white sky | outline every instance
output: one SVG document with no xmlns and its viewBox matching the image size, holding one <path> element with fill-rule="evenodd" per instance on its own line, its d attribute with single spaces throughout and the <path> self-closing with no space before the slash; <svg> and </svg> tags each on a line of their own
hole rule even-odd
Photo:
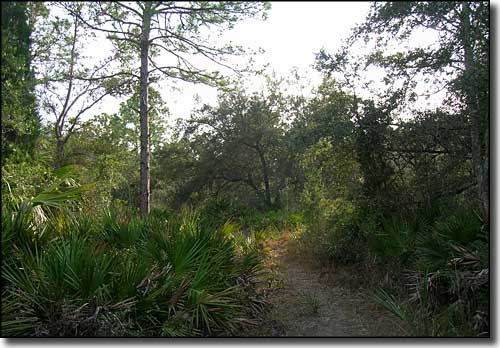
<svg viewBox="0 0 500 348">
<path fill-rule="evenodd" d="M 319 84 L 322 75 L 312 68 L 316 54 L 324 47 L 328 53 L 334 53 L 340 48 L 342 41 L 347 37 L 354 26 L 365 21 L 371 2 L 308 2 L 273 2 L 267 20 L 257 19 L 247 19 L 237 24 L 234 29 L 223 34 L 218 43 L 221 45 L 230 41 L 254 51 L 263 48 L 264 53 L 253 57 L 257 67 L 268 64 L 267 73 L 277 72 L 278 77 L 290 77 L 292 68 L 296 68 L 300 75 L 304 77 L 300 82 L 309 88 L 304 89 L 306 93 Z M 188 118 L 192 112 L 199 104 L 195 99 L 195 95 L 199 96 L 202 103 L 216 104 L 217 89 L 199 84 L 186 83 L 178 80 L 162 80 L 158 88 L 170 111 L 168 118 L 170 125 L 178 118 Z M 102 112 L 113 113 L 118 111 L 120 100 L 107 97 L 102 103 L 85 114 L 82 119 L 87 119 Z M 102 57 L 111 49 L 111 44 L 104 39 L 88 47 L 87 56 Z M 417 33 L 412 41 L 412 46 L 427 46 L 436 40 L 435 33 Z M 420 99 L 417 106 L 423 108 L 439 105 L 444 97 L 444 92 L 428 100 Z M 250 84 L 248 88 L 255 91 L 261 88 L 264 79 L 249 75 Z M 383 75 L 375 69 L 367 71 L 368 79 L 378 80 Z M 362 97 L 370 97 L 370 90 L 360 88 L 355 92 Z M 372 88 L 381 89 L 383 85 L 375 83 Z M 241 63 L 241 60 L 235 57 L 233 61 Z M 171 89 L 174 85 L 178 90 Z"/>
<path fill-rule="evenodd" d="M 369 2 L 272 2 L 272 7 L 268 14 L 267 20 L 255 19 L 247 19 L 237 24 L 234 29 L 224 34 L 221 39 L 255 50 L 262 47 L 266 52 L 254 57 L 256 64 L 262 66 L 269 62 L 267 72 L 275 71 L 280 76 L 288 76 L 292 68 L 296 67 L 300 73 L 311 79 L 311 88 L 320 81 L 320 74 L 311 68 L 316 54 L 323 46 L 329 52 L 334 52 L 340 47 L 341 41 L 348 35 L 351 28 L 365 19 L 369 6 Z M 196 104 L 194 95 L 199 94 L 201 102 L 213 104 L 216 102 L 216 90 L 210 87 L 175 81 L 176 86 L 182 91 L 173 91 L 168 87 L 170 82 L 166 81 L 160 84 L 160 91 L 171 112 L 170 122 L 180 117 L 187 118 Z M 101 111 L 112 113 L 118 111 L 118 102 L 109 99 L 106 103 L 94 110 L 95 114 Z M 96 53 L 102 53 L 103 45 L 94 47 Z M 255 88 L 258 88 L 259 80 L 253 79 Z"/>
</svg>

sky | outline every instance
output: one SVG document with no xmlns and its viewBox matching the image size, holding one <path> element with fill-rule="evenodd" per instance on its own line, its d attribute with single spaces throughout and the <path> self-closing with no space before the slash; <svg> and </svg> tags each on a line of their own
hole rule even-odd
<svg viewBox="0 0 500 348">
<path fill-rule="evenodd" d="M 311 79 L 311 85 L 317 84 L 320 80 L 320 74 L 312 68 L 316 54 L 324 47 L 330 52 L 334 52 L 340 47 L 341 39 L 347 37 L 351 28 L 357 23 L 362 22 L 366 16 L 369 6 L 369 2 L 272 2 L 272 7 L 268 14 L 267 20 L 249 19 L 241 22 L 232 30 L 222 37 L 254 50 L 262 48 L 264 53 L 254 58 L 257 66 L 262 66 L 268 63 L 267 73 L 276 72 L 278 76 L 288 76 L 293 68 Z M 198 92 L 202 101 L 214 104 L 216 100 L 216 91 L 212 88 L 191 85 L 183 88 L 184 92 L 172 98 L 173 103 L 169 103 L 170 110 L 174 118 L 188 116 L 194 103 L 193 94 Z M 255 89 L 260 85 L 258 80 L 254 79 Z"/>
<path fill-rule="evenodd" d="M 328 52 L 334 52 L 340 47 L 342 39 L 348 36 L 351 28 L 364 20 L 369 8 L 369 2 L 272 2 L 272 7 L 266 20 L 252 18 L 241 21 L 231 30 L 222 35 L 221 40 L 231 41 L 244 47 L 254 50 L 262 48 L 265 52 L 253 57 L 258 66 L 268 65 L 266 72 L 270 73 L 275 71 L 278 76 L 289 76 L 292 68 L 296 69 L 310 80 L 312 86 L 320 82 L 320 74 L 312 68 L 316 54 L 324 47 Z M 159 84 L 162 95 L 170 110 L 170 122 L 180 117 L 187 118 L 198 104 L 193 96 L 198 95 L 202 103 L 215 104 L 217 93 L 215 88 L 187 83 L 175 82 L 180 91 L 173 91 L 168 87 L 170 82 L 166 81 Z M 104 111 L 109 113 L 118 111 L 118 104 L 116 100 L 109 99 L 94 112 Z M 96 55 L 103 52 L 103 45 L 97 45 L 92 47 Z M 259 79 L 253 79 L 255 89 L 259 86 Z"/>
<path fill-rule="evenodd" d="M 371 2 L 318 2 L 308 1 L 306 2 L 271 2 L 272 6 L 266 20 L 254 18 L 243 20 L 222 35 L 217 43 L 221 45 L 229 41 L 255 51 L 261 48 L 264 52 L 253 57 L 256 67 L 267 65 L 266 73 L 275 72 L 278 77 L 290 77 L 292 69 L 296 69 L 302 78 L 301 83 L 308 87 L 301 92 L 307 94 L 321 82 L 321 74 L 312 67 L 317 53 L 323 48 L 330 53 L 335 53 L 350 33 L 352 28 L 365 21 Z M 170 111 L 170 115 L 166 115 L 168 123 L 173 124 L 177 118 L 190 118 L 191 112 L 204 103 L 216 105 L 217 93 L 215 88 L 199 84 L 186 83 L 181 81 L 164 79 L 156 87 L 160 92 Z M 105 98 L 103 103 L 89 111 L 81 119 L 88 119 L 95 115 L 103 112 L 112 113 L 118 112 L 120 100 L 112 98 Z M 111 44 L 104 39 L 88 47 L 87 56 L 102 57 L 111 49 Z M 423 32 L 415 34 L 410 45 L 426 47 L 436 41 L 436 33 Z M 420 99 L 415 105 L 422 109 L 439 106 L 445 96 L 444 91 L 428 99 Z M 252 92 L 262 88 L 263 79 L 250 75 L 247 88 Z M 384 75 L 373 68 L 366 73 L 369 79 L 377 80 Z M 368 89 L 359 87 L 355 94 L 365 98 L 373 96 Z M 382 84 L 373 84 L 375 90 L 383 90 Z M 409 113 L 402 118 L 411 117 Z M 234 62 L 241 62 L 237 57 Z"/>
</svg>

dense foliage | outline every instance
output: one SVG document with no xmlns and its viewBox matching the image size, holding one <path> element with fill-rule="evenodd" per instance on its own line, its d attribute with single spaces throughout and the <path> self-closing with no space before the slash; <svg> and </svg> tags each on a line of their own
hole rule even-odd
<svg viewBox="0 0 500 348">
<path fill-rule="evenodd" d="M 40 118 L 36 111 L 36 102 L 34 94 L 34 73 L 30 49 L 31 39 L 31 33 L 33 29 L 35 13 L 34 5 L 30 5 L 26 2 L 6 2 L 1 4 L 2 18 L 2 55 L 1 84 L 2 142 L 2 165 L 7 157 L 22 157 L 25 153 L 32 154 L 39 134 Z"/>
</svg>

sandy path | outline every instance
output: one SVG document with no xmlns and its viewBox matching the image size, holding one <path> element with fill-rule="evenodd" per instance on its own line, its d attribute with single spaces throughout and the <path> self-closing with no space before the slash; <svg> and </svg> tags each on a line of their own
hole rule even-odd
<svg viewBox="0 0 500 348">
<path fill-rule="evenodd" d="M 287 241 L 285 237 L 277 241 L 270 241 L 267 247 L 269 256 L 268 265 L 272 275 L 268 290 L 267 299 L 270 304 L 270 309 L 267 313 L 258 327 L 253 329 L 249 335 L 264 336 L 345 336 L 396 336 L 402 334 L 398 323 L 386 312 L 376 307 L 371 300 L 369 291 L 362 289 L 348 289 L 339 284 L 326 281 L 320 272 L 298 258 L 290 256 L 286 250 Z"/>
</svg>

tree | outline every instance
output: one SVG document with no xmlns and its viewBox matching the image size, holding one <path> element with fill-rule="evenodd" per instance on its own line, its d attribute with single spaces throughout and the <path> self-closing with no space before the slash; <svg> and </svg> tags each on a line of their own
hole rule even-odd
<svg viewBox="0 0 500 348">
<path fill-rule="evenodd" d="M 380 107 L 376 107 L 373 101 L 364 102 L 364 108 L 356 120 L 356 152 L 362 174 L 364 179 L 363 186 L 364 196 L 367 198 L 366 203 L 378 208 L 385 210 L 392 208 L 397 204 L 392 194 L 391 177 L 394 173 L 394 169 L 389 163 L 387 156 L 387 147 L 391 133 L 390 122 L 391 124 L 390 110 L 384 109 Z"/>
<path fill-rule="evenodd" d="M 138 159 L 137 134 L 122 117 L 120 114 L 107 114 L 103 113 L 81 124 L 79 131 L 74 133 L 65 146 L 65 165 L 78 166 L 81 180 L 85 182 L 95 183 L 95 187 L 88 195 L 91 200 L 90 205 L 96 210 L 108 208 L 116 198 L 125 201 L 132 207 L 138 206 L 139 200 L 139 194 L 138 187 L 139 171 L 136 165 Z"/>
<path fill-rule="evenodd" d="M 210 155 L 204 158 L 210 161 L 210 181 L 221 182 L 224 187 L 231 183 L 241 183 L 252 189 L 265 207 L 271 207 L 279 201 L 278 169 L 282 153 L 281 149 L 284 133 L 281 123 L 281 115 L 273 107 L 272 100 L 256 94 L 248 96 L 241 91 L 232 91 L 220 94 L 217 108 L 205 105 L 197 116 L 189 120 L 188 134 L 198 131 L 198 139 L 202 138 Z"/>
<path fill-rule="evenodd" d="M 365 57 L 365 64 L 376 65 L 386 68 L 387 74 L 384 78 L 387 86 L 401 86 L 392 90 L 391 95 L 402 101 L 413 102 L 417 96 L 415 88 L 418 79 L 427 85 L 427 94 L 437 93 L 436 86 L 447 91 L 448 95 L 444 104 L 451 110 L 462 114 L 468 126 L 471 141 L 470 150 L 477 188 L 477 196 L 485 224 L 489 222 L 489 156 L 488 152 L 489 130 L 489 8 L 488 2 L 375 2 L 364 24 L 357 27 L 348 41 L 349 45 L 362 38 L 367 42 L 375 42 L 379 48 Z M 401 51 L 398 47 L 404 47 L 416 30 L 424 30 L 438 34 L 438 44 L 427 47 L 416 47 Z M 345 66 L 347 48 L 341 55 L 330 56 L 324 53 L 318 56 L 322 69 L 331 71 Z M 388 48 L 390 43 L 396 43 L 392 47 L 392 53 Z"/>
<path fill-rule="evenodd" d="M 2 14 L 2 50 L 1 87 L 2 141 L 2 162 L 19 148 L 24 152 L 32 154 L 36 140 L 40 132 L 40 120 L 36 107 L 37 107 L 34 92 L 35 81 L 31 55 L 32 43 L 33 21 L 29 18 L 37 16 L 27 2 L 2 2 L 1 6 Z"/>
<path fill-rule="evenodd" d="M 401 122 L 393 130 L 385 148 L 387 160 L 393 165 L 395 173 L 393 183 L 398 185 L 405 194 L 399 196 L 397 200 L 402 207 L 422 207 L 429 210 L 437 203 L 449 202 L 459 194 L 465 193 L 465 201 L 473 201 L 474 196 L 470 197 L 469 191 L 473 187 L 474 179 L 470 158 L 470 135 L 467 124 L 461 114 L 446 112 L 442 110 L 419 112 L 413 119 Z"/>
<path fill-rule="evenodd" d="M 81 116 L 98 104 L 108 95 L 116 93 L 129 84 L 125 80 L 118 80 L 115 76 L 111 76 L 107 70 L 114 57 L 109 57 L 94 65 L 83 59 L 83 48 L 88 43 L 87 39 L 91 33 L 85 28 L 80 20 L 79 15 L 84 9 L 84 3 L 60 3 L 57 8 L 67 11 L 72 17 L 60 17 L 56 15 L 48 20 L 47 27 L 38 40 L 41 46 L 52 43 L 51 47 L 38 55 L 36 59 L 41 87 L 40 92 L 41 103 L 45 110 L 55 117 L 54 134 L 56 141 L 56 151 L 54 163 L 55 168 L 61 167 L 65 145 L 77 129 Z"/>
<path fill-rule="evenodd" d="M 207 61 L 226 68 L 231 68 L 224 62 L 224 56 L 242 53 L 240 49 L 232 46 L 218 47 L 211 45 L 205 37 L 205 27 L 223 29 L 233 27 L 235 23 L 245 17 L 250 17 L 262 12 L 268 6 L 262 3 L 250 2 L 185 2 L 187 3 L 142 1 L 133 3 L 115 2 L 100 2 L 95 4 L 93 18 L 84 19 L 80 14 L 79 17 L 88 27 L 101 30 L 112 40 L 119 55 L 126 58 L 140 56 L 139 76 L 138 81 L 140 93 L 139 115 L 141 130 L 141 215 L 148 215 L 150 208 L 150 160 L 149 115 L 148 87 L 152 82 L 157 81 L 163 76 L 194 82 L 200 82 L 212 84 L 220 80 L 220 75 L 216 72 L 210 72 L 195 66 L 192 62 L 193 55 L 205 58 Z M 159 56 L 160 52 L 169 56 L 160 63 L 154 58 Z"/>
<path fill-rule="evenodd" d="M 181 128 L 179 128 L 169 141 L 165 143 L 153 153 L 155 160 L 152 169 L 152 185 L 154 189 L 152 193 L 152 204 L 156 203 L 168 206 L 172 208 L 177 208 L 188 200 L 193 192 L 198 192 L 208 180 L 204 174 L 210 173 L 210 166 L 202 166 L 202 162 L 207 164 L 211 161 L 206 161 L 206 149 L 205 142 L 199 141 L 192 141 L 186 137 L 182 137 L 180 133 Z"/>
</svg>

